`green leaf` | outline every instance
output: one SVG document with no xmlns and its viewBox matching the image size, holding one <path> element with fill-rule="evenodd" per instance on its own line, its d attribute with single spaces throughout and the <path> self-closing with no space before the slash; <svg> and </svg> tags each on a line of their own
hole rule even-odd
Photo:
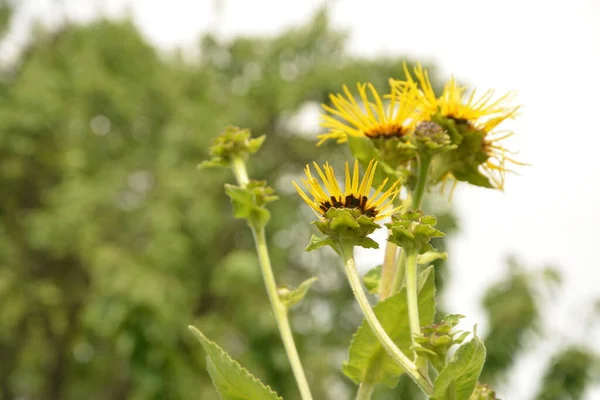
<svg viewBox="0 0 600 400">
<path fill-rule="evenodd" d="M 286 288 L 279 289 L 278 292 L 280 300 L 289 308 L 298 303 L 305 297 L 312 284 L 317 281 L 317 277 L 311 277 L 300 284 L 296 289 L 290 290 Z"/>
<path fill-rule="evenodd" d="M 363 320 L 362 324 L 353 337 L 349 350 L 349 358 L 343 367 L 343 372 L 358 384 L 364 382 L 372 384 L 383 383 L 390 387 L 396 387 L 399 377 L 404 371 L 387 353 L 373 333 L 367 322 Z M 406 354 L 411 354 L 411 339 L 406 292 L 403 288 L 400 292 L 377 304 L 374 308 L 374 312 L 384 329 L 397 346 Z M 429 267 L 422 272 L 418 278 L 419 297 L 418 301 L 421 326 L 432 324 L 435 312 L 435 295 L 434 272 L 433 267 Z"/>
<path fill-rule="evenodd" d="M 249 140 L 248 145 L 248 150 L 250 154 L 253 154 L 257 152 L 262 146 L 266 138 L 266 135 L 262 135 L 262 136 L 255 138 Z"/>
<path fill-rule="evenodd" d="M 310 243 L 308 245 L 305 249 L 305 251 L 312 251 L 324 246 L 329 246 L 333 248 L 337 253 L 337 247 L 336 243 L 333 239 L 329 237 L 325 237 L 325 238 L 317 236 L 313 234 L 310 239 Z"/>
<path fill-rule="evenodd" d="M 367 248 L 377 249 L 379 248 L 379 244 L 374 240 L 368 237 L 366 237 L 356 241 L 355 245 L 360 247 Z"/>
<path fill-rule="evenodd" d="M 447 260 L 447 258 L 448 252 L 428 251 L 423 254 L 419 255 L 417 259 L 418 264 L 423 265 L 431 264 L 430 263 L 439 259 L 442 260 Z"/>
<path fill-rule="evenodd" d="M 472 340 L 464 344 L 458 348 L 452 359 L 444 368 L 435 380 L 434 389 L 435 400 L 468 400 L 474 391 L 486 358 L 486 351 L 482 340 L 475 336 Z"/>
<path fill-rule="evenodd" d="M 216 344 L 208 339 L 198 330 L 192 326 L 188 326 L 191 332 L 197 337 L 207 354 L 207 367 L 213 383 L 223 400 L 283 400 L 270 387 L 263 384 L 238 363 L 232 359 L 229 355 Z"/>
<path fill-rule="evenodd" d="M 378 265 L 372 269 L 363 276 L 363 282 L 369 293 L 374 294 L 378 293 L 379 289 L 380 281 L 381 277 L 382 265 Z"/>
<path fill-rule="evenodd" d="M 235 218 L 247 220 L 249 224 L 257 228 L 265 227 L 270 218 L 270 212 L 264 206 L 265 203 L 275 200 L 277 196 L 263 195 L 259 187 L 255 186 L 260 182 L 256 182 L 243 188 L 235 185 L 225 184 L 225 192 L 230 197 L 233 208 L 233 214 Z"/>
<path fill-rule="evenodd" d="M 219 167 L 228 167 L 230 163 L 226 160 L 218 157 L 212 158 L 214 159 L 203 161 L 198 164 L 197 168 L 199 169 L 203 169 Z"/>
</svg>

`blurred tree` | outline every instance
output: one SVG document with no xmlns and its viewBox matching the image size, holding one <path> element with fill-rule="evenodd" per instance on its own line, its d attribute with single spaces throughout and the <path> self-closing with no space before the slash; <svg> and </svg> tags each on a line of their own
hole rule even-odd
<svg viewBox="0 0 600 400">
<path fill-rule="evenodd" d="M 99 20 L 83 25 L 68 23 L 55 32 L 37 30 L 17 61 L 3 66 L 0 87 L 0 293 L 3 306 L 0 313 L 1 398 L 76 399 L 217 398 L 204 371 L 204 356 L 184 326 L 194 322 L 288 399 L 296 397 L 294 384 L 269 311 L 251 241 L 243 223 L 233 220 L 222 186 L 228 178 L 227 172 L 198 172 L 195 165 L 205 157 L 209 141 L 227 125 L 232 123 L 270 137 L 259 158 L 250 162 L 252 176 L 267 179 L 280 189 L 282 199 L 274 206 L 269 232 L 279 281 L 294 284 L 314 273 L 322 279 L 309 300 L 293 314 L 299 345 L 311 373 L 316 398 L 337 398 L 337 389 L 350 393 L 353 387 L 339 371 L 347 345 L 360 320 L 336 263 L 324 256 L 305 256 L 297 237 L 309 237 L 306 210 L 300 212 L 288 180 L 311 160 L 339 162 L 345 155 L 331 153 L 339 147 L 314 148 L 314 133 L 307 135 L 296 124 L 298 112 L 327 100 L 327 95 L 347 82 L 369 79 L 382 86 L 390 76 L 401 76 L 401 60 L 363 60 L 344 55 L 345 35 L 331 30 L 324 12 L 319 12 L 311 23 L 271 39 L 240 38 L 223 43 L 210 35 L 202 37 L 200 59 L 186 63 L 176 56 L 160 55 L 142 38 L 132 22 Z M 2 8 L 5 25 L 11 9 Z M 332 357 L 323 363 L 324 351 Z"/>
<path fill-rule="evenodd" d="M 593 379 L 599 379 L 591 374 L 596 369 L 596 375 L 599 365 L 599 361 L 597 356 L 595 356 L 593 350 L 572 346 L 564 349 L 554 356 L 544 376 L 538 396 L 536 400 L 570 400 L 581 399 L 587 387 Z"/>
</svg>

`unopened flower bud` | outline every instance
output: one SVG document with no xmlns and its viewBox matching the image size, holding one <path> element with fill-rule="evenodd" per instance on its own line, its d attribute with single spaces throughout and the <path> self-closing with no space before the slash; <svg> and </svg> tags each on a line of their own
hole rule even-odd
<svg viewBox="0 0 600 400">
<path fill-rule="evenodd" d="M 257 138 L 251 138 L 251 132 L 247 129 L 242 129 L 232 126 L 228 126 L 221 134 L 214 139 L 209 151 L 210 155 L 212 156 L 211 160 L 202 162 L 199 167 L 204 168 L 218 166 L 227 166 L 235 159 L 246 159 L 248 155 L 256 153 L 262 145 L 265 139 L 264 135 Z"/>
</svg>

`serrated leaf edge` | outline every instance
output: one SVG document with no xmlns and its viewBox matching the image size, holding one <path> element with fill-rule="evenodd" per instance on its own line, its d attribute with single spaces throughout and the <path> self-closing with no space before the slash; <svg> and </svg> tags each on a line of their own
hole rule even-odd
<svg viewBox="0 0 600 400">
<path fill-rule="evenodd" d="M 265 389 L 273 395 L 279 400 L 283 400 L 270 386 L 265 384 L 261 381 L 235 360 L 216 343 L 210 340 L 199 330 L 193 326 L 189 324 L 188 328 L 198 339 L 206 352 L 205 344 L 213 346 L 219 352 L 229 361 L 236 367 L 243 371 L 250 379 L 254 381 Z M 207 351 L 207 357 L 210 358 L 210 357 Z M 212 361 L 214 365 L 214 361 L 210 360 Z"/>
</svg>

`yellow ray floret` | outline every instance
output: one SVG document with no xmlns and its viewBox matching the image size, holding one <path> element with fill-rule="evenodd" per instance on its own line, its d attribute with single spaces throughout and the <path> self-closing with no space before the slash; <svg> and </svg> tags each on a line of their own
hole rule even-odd
<svg viewBox="0 0 600 400">
<path fill-rule="evenodd" d="M 515 117 L 520 107 L 510 105 L 515 93 L 508 93 L 494 100 L 494 90 L 486 91 L 482 96 L 478 96 L 476 90 L 472 90 L 466 101 L 464 96 L 468 88 L 459 86 L 453 76 L 446 84 L 440 97 L 436 96 L 430 81 L 428 73 L 420 64 L 414 69 L 416 82 L 404 64 L 406 81 L 393 80 L 389 81 L 395 93 L 402 93 L 407 84 L 414 85 L 418 82 L 421 89 L 417 94 L 419 112 L 426 114 L 423 118 L 430 117 L 437 114 L 447 118 L 470 123 L 476 128 L 481 129 L 488 128 L 489 122 L 496 126 L 504 120 Z"/>
<path fill-rule="evenodd" d="M 314 162 L 314 166 L 320 178 L 322 183 L 312 176 L 310 166 L 307 165 L 305 171 L 307 178 L 302 180 L 312 199 L 294 182 L 293 183 L 302 199 L 310 206 L 317 215 L 322 217 L 331 208 L 346 208 L 359 209 L 364 215 L 377 221 L 385 218 L 396 212 L 399 208 L 389 207 L 400 191 L 400 180 L 396 181 L 384 192 L 388 179 L 384 180 L 382 184 L 376 189 L 372 196 L 369 196 L 378 162 L 371 160 L 361 181 L 359 175 L 359 163 L 355 160 L 352 177 L 348 163 L 346 163 L 344 192 L 339 186 L 332 167 L 327 163 L 321 168 Z"/>
<path fill-rule="evenodd" d="M 401 93 L 406 85 L 414 85 L 419 84 L 421 90 L 417 94 L 419 106 L 420 119 L 428 120 L 435 116 L 451 119 L 458 123 L 466 124 L 472 128 L 484 133 L 482 148 L 489 158 L 480 167 L 482 171 L 490 180 L 495 187 L 503 190 L 505 175 L 509 171 L 505 166 L 507 162 L 519 165 L 525 165 L 510 157 L 511 152 L 502 145 L 501 141 L 513 135 L 512 131 L 499 131 L 495 129 L 507 119 L 513 119 L 518 113 L 520 106 L 511 105 L 515 93 L 508 93 L 494 100 L 494 91 L 490 90 L 478 97 L 476 90 L 471 90 L 469 97 L 464 98 L 468 88 L 459 86 L 453 76 L 445 85 L 442 94 L 437 98 L 430 81 L 427 71 L 419 64 L 414 70 L 416 81 L 412 76 L 404 64 L 406 81 L 391 80 L 390 84 L 394 92 Z"/>
<path fill-rule="evenodd" d="M 322 115 L 321 126 L 327 129 L 326 133 L 318 135 L 319 140 L 318 146 L 329 139 L 335 139 L 339 143 L 345 142 L 349 136 L 376 138 L 403 137 L 413 129 L 417 122 L 414 117 L 418 103 L 416 85 L 405 85 L 404 90 L 394 91 L 389 97 L 389 103 L 384 105 L 382 98 L 371 83 L 359 83 L 357 86 L 360 104 L 353 96 L 347 86 L 343 86 L 344 95 L 340 94 L 330 95 L 331 106 L 323 104 L 322 106 L 325 111 Z"/>
</svg>

